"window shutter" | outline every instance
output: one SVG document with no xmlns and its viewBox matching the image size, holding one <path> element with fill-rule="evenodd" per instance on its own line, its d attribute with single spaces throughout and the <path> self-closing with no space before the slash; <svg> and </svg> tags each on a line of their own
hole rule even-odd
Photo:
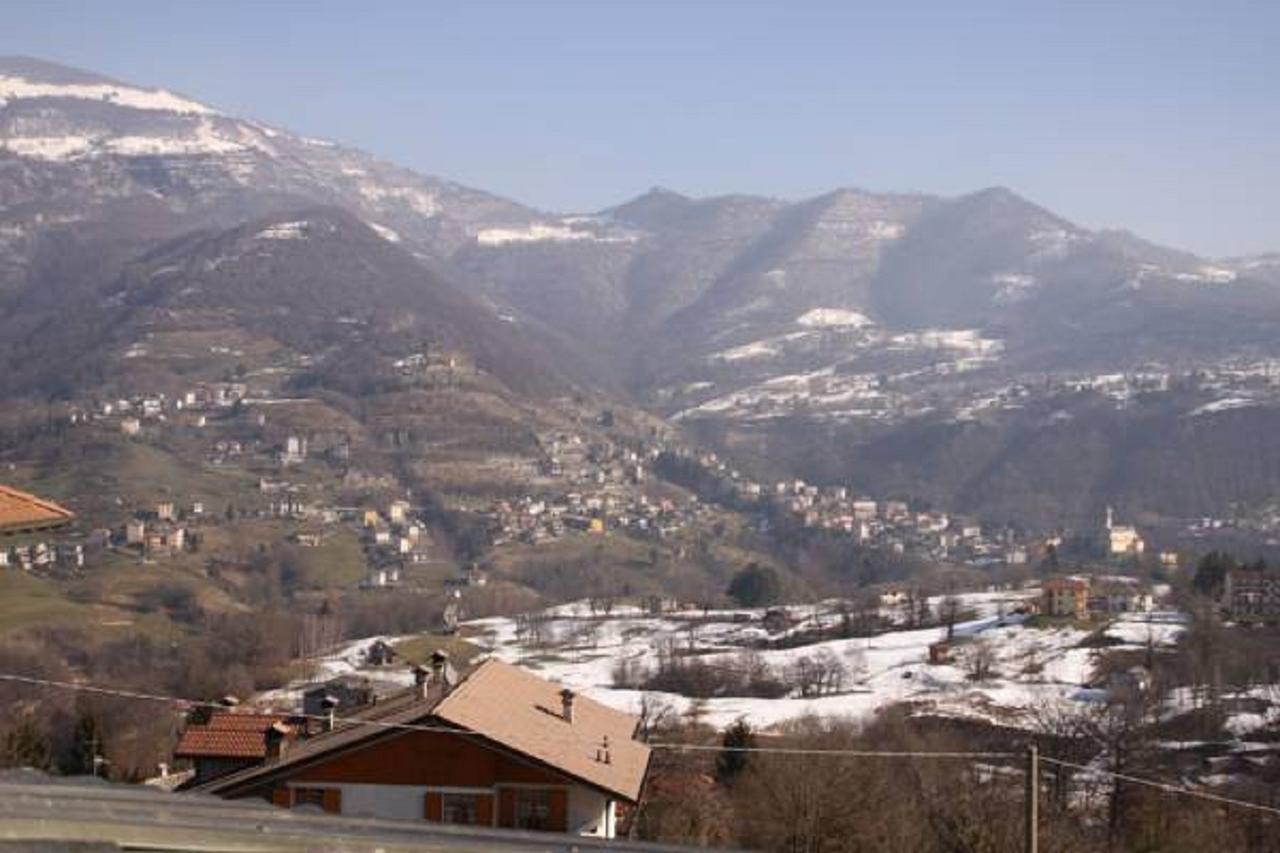
<svg viewBox="0 0 1280 853">
<path fill-rule="evenodd" d="M 478 826 L 490 827 L 494 825 L 494 799 L 492 795 L 481 795 L 477 797 L 477 819 L 476 821 Z"/>
<path fill-rule="evenodd" d="M 290 789 L 286 787 L 277 787 L 272 790 L 271 795 L 271 801 L 274 805 L 285 808 L 292 807 L 292 793 Z"/>
<path fill-rule="evenodd" d="M 441 822 L 443 817 L 443 809 L 442 794 L 439 792 L 429 792 L 425 795 L 424 806 L 424 816 L 426 820 L 436 822 Z"/>
<path fill-rule="evenodd" d="M 498 794 L 499 802 L 498 826 L 510 828 L 515 826 L 515 791 L 511 789 L 501 789 Z"/>
<path fill-rule="evenodd" d="M 323 798 L 322 807 L 325 812 L 334 813 L 341 813 L 341 789 L 325 789 L 323 793 Z"/>
<path fill-rule="evenodd" d="M 549 793 L 549 805 L 548 828 L 553 831 L 567 832 L 567 792 L 563 790 L 554 790 Z"/>
</svg>

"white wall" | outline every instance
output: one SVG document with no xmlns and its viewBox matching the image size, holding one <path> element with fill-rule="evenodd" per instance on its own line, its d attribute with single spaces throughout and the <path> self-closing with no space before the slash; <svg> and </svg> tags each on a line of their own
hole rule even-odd
<svg viewBox="0 0 1280 853">
<path fill-rule="evenodd" d="M 486 793 L 495 795 L 495 821 L 497 807 L 496 792 L 490 789 L 448 788 L 419 786 L 313 782 L 293 784 L 289 787 L 308 787 L 341 790 L 341 811 L 343 815 L 420 821 L 424 820 L 424 802 L 427 791 L 456 791 L 462 793 Z M 582 787 L 574 786 L 568 788 L 568 832 L 572 834 L 613 837 L 615 819 L 612 801 L 596 791 Z"/>
<path fill-rule="evenodd" d="M 569 791 L 568 804 L 568 829 L 571 834 L 613 837 L 613 813 L 612 802 L 602 794 L 593 790 L 581 787 L 571 787 Z"/>
</svg>

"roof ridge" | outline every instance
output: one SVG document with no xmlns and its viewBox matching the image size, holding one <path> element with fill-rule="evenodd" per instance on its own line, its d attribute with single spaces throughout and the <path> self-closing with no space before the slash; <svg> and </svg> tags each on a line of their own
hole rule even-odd
<svg viewBox="0 0 1280 853">
<path fill-rule="evenodd" d="M 71 511 L 53 502 L 24 491 L 0 484 L 0 493 L 16 499 L 35 504 L 43 509 L 72 519 L 75 514 Z"/>
</svg>

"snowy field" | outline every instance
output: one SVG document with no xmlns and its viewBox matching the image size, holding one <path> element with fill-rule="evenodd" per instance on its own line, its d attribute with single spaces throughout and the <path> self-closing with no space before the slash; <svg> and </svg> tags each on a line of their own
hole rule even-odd
<svg viewBox="0 0 1280 853">
<path fill-rule="evenodd" d="M 830 694 L 802 698 L 797 689 L 782 698 L 719 697 L 702 700 L 702 720 L 719 728 L 742 716 L 761 729 L 808 714 L 866 720 L 880 709 L 903 701 L 943 715 L 975 718 L 1011 725 L 1032 724 L 1031 716 L 1046 708 L 1096 700 L 1105 693 L 1092 684 L 1097 648 L 1080 645 L 1092 631 L 1067 626 L 1035 627 L 1016 611 L 1039 591 L 1033 589 L 958 595 L 961 608 L 975 618 L 956 623 L 949 662 L 929 664 L 929 647 L 946 637 L 945 627 L 891 630 L 877 636 L 805 642 L 805 636 L 840 625 L 839 602 L 787 607 L 791 626 L 769 632 L 764 625 L 764 609 L 710 610 L 688 609 L 654 615 L 633 606 L 617 605 L 606 615 L 582 601 L 545 610 L 534 633 L 526 620 L 505 617 L 465 621 L 461 634 L 493 655 L 526 668 L 617 708 L 637 712 L 643 697 L 683 714 L 695 701 L 673 693 L 614 688 L 614 672 L 622 662 L 653 670 L 661 649 L 679 648 L 693 660 L 728 670 L 740 666 L 744 649 L 795 642 L 793 648 L 758 648 L 758 658 L 784 680 L 801 657 L 840 662 L 844 682 Z M 307 680 L 255 697 L 255 706 L 299 707 L 304 686 L 347 675 L 366 676 L 389 687 L 411 685 L 413 676 L 405 666 L 368 667 L 365 660 L 368 648 L 379 638 L 393 644 L 405 638 L 387 636 L 353 641 L 316 660 Z M 1109 650 L 1173 645 L 1183 628 L 1184 616 L 1173 612 L 1119 615 L 1105 629 Z M 990 675 L 975 681 L 968 660 L 978 646 L 990 649 Z M 879 615 L 900 624 L 904 617 L 898 605 L 885 603 Z M 928 602 L 936 614 L 942 599 Z"/>
<path fill-rule="evenodd" d="M 929 646 L 945 638 L 946 628 L 895 630 L 869 638 L 835 639 L 791 648 L 759 651 L 761 659 L 777 672 L 784 672 L 800 658 L 829 653 L 844 665 L 846 676 L 840 692 L 806 699 L 795 695 L 774 699 L 728 697 L 705 699 L 703 720 L 720 727 L 741 716 L 762 728 L 808 714 L 865 719 L 886 705 L 909 701 L 947 715 L 976 717 L 1015 725 L 1044 705 L 1090 701 L 1100 694 L 1089 687 L 1097 649 L 1078 646 L 1090 632 L 1070 627 L 1034 628 L 1013 611 L 1037 590 L 959 595 L 963 607 L 978 617 L 956 625 L 952 663 L 929 664 Z M 534 643 L 512 618 L 476 620 L 463 626 L 470 639 L 504 660 L 520 664 L 615 707 L 636 711 L 645 692 L 613 688 L 613 673 L 620 660 L 653 667 L 664 644 L 697 651 L 698 661 L 731 668 L 747 645 L 764 640 L 776 642 L 791 633 L 809 631 L 817 625 L 834 626 L 840 619 L 835 603 L 787 608 L 797 622 L 790 629 L 771 634 L 761 625 L 761 610 L 710 611 L 692 610 L 654 616 L 632 609 L 615 608 L 609 616 L 594 615 L 584 602 L 554 609 L 542 629 L 542 642 Z M 1120 617 L 1107 630 L 1113 649 L 1171 645 L 1183 628 L 1181 614 L 1161 612 Z M 965 658 L 978 643 L 990 646 L 993 659 L 991 676 L 981 681 L 972 680 Z M 683 713 L 692 701 L 680 695 L 647 693 Z M 936 612 L 940 599 L 929 602 Z"/>
</svg>

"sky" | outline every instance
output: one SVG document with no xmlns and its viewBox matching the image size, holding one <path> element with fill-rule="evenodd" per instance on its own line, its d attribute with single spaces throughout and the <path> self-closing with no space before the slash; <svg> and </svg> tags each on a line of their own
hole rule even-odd
<svg viewBox="0 0 1280 853">
<path fill-rule="evenodd" d="M 91 70 L 129 82 L 171 88 L 226 111 L 367 150 L 396 163 L 554 211 L 585 212 L 612 206 L 658 185 L 690 195 L 749 193 L 800 199 L 844 186 L 953 195 L 1001 184 L 1084 226 L 1126 228 L 1148 239 L 1216 257 L 1280 249 L 1280 2 L 1144 0 L 815 2 L 557 0 L 369 2 L 62 2 L 58 0 L 3 0 L 0 54 L 23 54 Z"/>
</svg>

